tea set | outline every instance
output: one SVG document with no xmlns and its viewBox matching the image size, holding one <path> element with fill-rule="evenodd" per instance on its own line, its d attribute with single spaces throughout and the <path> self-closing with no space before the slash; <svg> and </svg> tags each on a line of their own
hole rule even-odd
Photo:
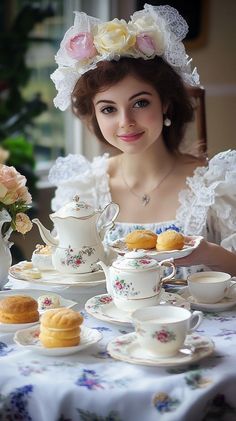
<svg viewBox="0 0 236 421">
<path fill-rule="evenodd" d="M 111 260 L 109 254 L 103 244 L 104 235 L 107 230 L 112 228 L 119 213 L 119 208 L 118 204 L 111 202 L 102 210 L 98 210 L 83 201 L 76 195 L 71 202 L 66 204 L 56 212 L 49 215 L 55 226 L 56 237 L 37 219 L 32 220 L 38 227 L 43 241 L 52 248 L 52 268 L 60 275 L 75 275 L 79 278 L 100 271 L 105 274 L 105 278 L 107 293 L 89 299 L 85 306 L 86 310 L 95 317 L 114 323 L 129 324 L 135 326 L 135 332 L 114 339 L 108 346 L 108 351 L 115 358 L 139 364 L 155 365 L 159 361 L 164 361 L 163 365 L 171 364 L 173 358 L 180 364 L 190 360 L 200 359 L 213 350 L 214 346 L 211 340 L 206 338 L 201 338 L 200 343 L 206 341 L 205 352 L 202 345 L 197 347 L 193 345 L 195 338 L 191 334 L 199 325 L 203 318 L 203 313 L 199 311 L 190 312 L 190 307 L 194 301 L 196 310 L 198 305 L 215 305 L 224 299 L 231 299 L 236 305 L 236 284 L 232 283 L 230 275 L 219 272 L 203 272 L 189 276 L 187 280 L 188 290 L 180 300 L 188 302 L 189 308 L 182 304 L 171 305 L 171 300 L 167 299 L 163 306 L 162 298 L 165 293 L 162 286 L 174 277 L 176 272 L 173 259 L 166 259 L 159 261 L 138 250 L 129 251 Z M 106 304 L 106 308 L 113 308 L 113 316 L 99 308 L 99 303 Z M 191 347 L 185 346 L 189 339 Z M 166 276 L 166 267 L 171 270 Z M 202 352 L 195 352 L 199 348 Z"/>
</svg>

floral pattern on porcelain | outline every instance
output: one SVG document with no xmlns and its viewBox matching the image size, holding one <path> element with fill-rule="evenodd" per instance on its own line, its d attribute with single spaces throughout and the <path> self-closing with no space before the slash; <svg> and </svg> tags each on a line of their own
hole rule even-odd
<svg viewBox="0 0 236 421">
<path fill-rule="evenodd" d="M 92 305 L 89 305 L 88 308 L 93 308 L 96 312 L 102 306 L 100 305 L 105 305 L 110 304 L 113 300 L 113 299 L 110 295 L 107 295 L 100 297 L 101 296 L 93 297 L 93 300 Z"/>
<path fill-rule="evenodd" d="M 86 262 L 85 256 L 87 255 L 89 257 L 93 254 L 95 253 L 95 249 L 92 247 L 83 247 L 77 254 L 73 254 L 73 247 L 72 249 L 70 245 L 69 246 L 65 251 L 65 258 L 61 260 L 62 265 L 69 266 L 76 269 L 78 267 L 82 264 L 85 264 Z"/>
<path fill-rule="evenodd" d="M 171 331 L 164 328 L 160 329 L 162 330 L 157 331 L 154 333 L 152 335 L 153 338 L 162 343 L 168 343 L 176 340 L 176 336 L 174 332 Z"/>
<path fill-rule="evenodd" d="M 112 281 L 112 286 L 114 290 L 117 295 L 122 297 L 135 296 L 139 294 L 141 292 L 139 291 L 134 291 L 134 289 L 132 286 L 132 282 L 128 283 L 123 279 L 120 279 L 119 276 L 115 276 L 117 277 Z"/>
</svg>

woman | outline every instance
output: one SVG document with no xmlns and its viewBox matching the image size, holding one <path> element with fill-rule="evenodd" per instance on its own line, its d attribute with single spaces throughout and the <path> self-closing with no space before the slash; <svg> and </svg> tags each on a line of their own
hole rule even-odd
<svg viewBox="0 0 236 421">
<path fill-rule="evenodd" d="M 60 158 L 50 173 L 50 181 L 57 185 L 56 195 L 52 203 L 53 209 L 57 209 L 66 201 L 71 200 L 75 193 L 79 193 L 80 197 L 97 207 L 102 207 L 112 200 L 120 205 L 119 219 L 113 231 L 108 234 L 106 240 L 110 241 L 122 237 L 134 229 L 145 228 L 160 232 L 170 227 L 181 231 L 186 235 L 203 235 L 204 239 L 196 251 L 186 258 L 175 260 L 178 266 L 204 265 L 212 269 L 228 272 L 236 277 L 236 237 L 235 228 L 236 216 L 229 217 L 230 211 L 236 203 L 236 193 L 233 181 L 233 174 L 236 162 L 236 152 L 230 151 L 220 154 L 207 163 L 204 157 L 196 157 L 180 152 L 186 127 L 193 117 L 193 111 L 190 100 L 186 92 L 185 83 L 197 84 L 199 79 L 195 68 L 193 72 L 181 41 L 187 32 L 187 24 L 174 8 L 167 6 L 156 7 L 145 5 L 144 10 L 134 13 L 129 22 L 115 20 L 103 24 L 82 13 L 76 13 L 75 24 L 66 34 L 56 57 L 59 67 L 52 76 L 58 90 L 55 105 L 64 110 L 72 100 L 72 110 L 101 141 L 105 141 L 119 150 L 118 154 L 110 158 L 106 155 L 96 158 L 91 164 L 83 157 L 70 156 L 64 159 Z"/>
</svg>

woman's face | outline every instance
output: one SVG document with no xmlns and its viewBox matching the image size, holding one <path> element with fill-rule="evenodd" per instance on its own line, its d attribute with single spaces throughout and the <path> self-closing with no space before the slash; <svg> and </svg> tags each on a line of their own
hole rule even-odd
<svg viewBox="0 0 236 421">
<path fill-rule="evenodd" d="M 159 96 L 153 86 L 130 74 L 113 86 L 103 91 L 96 94 L 93 100 L 97 121 L 104 138 L 112 145 L 124 152 L 132 154 L 142 152 L 148 148 L 160 139 L 162 139 L 163 115 L 165 111 L 162 104 Z"/>
</svg>

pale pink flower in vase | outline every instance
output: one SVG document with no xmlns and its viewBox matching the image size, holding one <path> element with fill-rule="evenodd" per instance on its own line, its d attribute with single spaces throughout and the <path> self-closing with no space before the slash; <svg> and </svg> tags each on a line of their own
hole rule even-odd
<svg viewBox="0 0 236 421">
<path fill-rule="evenodd" d="M 93 37 L 91 33 L 87 32 L 81 32 L 76 35 L 68 40 L 65 46 L 67 53 L 70 57 L 79 61 L 92 58 L 97 55 L 97 51 L 93 43 Z"/>
<path fill-rule="evenodd" d="M 29 218 L 25 213 L 27 211 L 32 200 L 31 196 L 26 185 L 26 178 L 17 171 L 14 167 L 0 164 L 0 289 L 8 280 L 8 272 L 12 262 L 10 248 L 12 244 L 9 240 L 12 231 L 16 231 L 20 233 L 25 234 L 32 228 L 32 224 Z"/>
</svg>

